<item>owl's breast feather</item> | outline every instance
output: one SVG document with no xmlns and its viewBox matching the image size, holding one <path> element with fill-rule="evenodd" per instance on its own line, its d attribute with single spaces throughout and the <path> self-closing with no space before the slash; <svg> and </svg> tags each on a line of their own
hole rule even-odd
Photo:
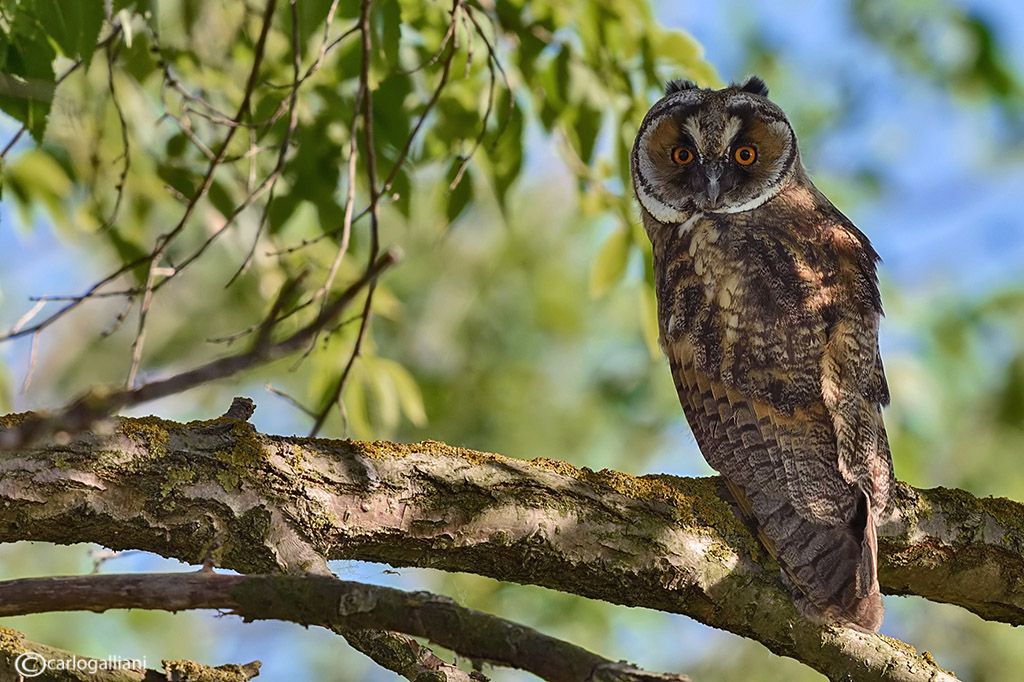
<svg viewBox="0 0 1024 682">
<path fill-rule="evenodd" d="M 820 368 L 827 327 L 816 305 L 827 298 L 818 264 L 803 244 L 790 243 L 765 230 L 735 229 L 735 224 L 723 225 L 716 219 L 703 218 L 666 239 L 659 249 L 655 243 L 655 268 L 660 327 L 664 346 L 670 354 L 692 356 L 697 369 L 743 394 L 761 398 L 787 412 L 821 401 Z"/>
</svg>

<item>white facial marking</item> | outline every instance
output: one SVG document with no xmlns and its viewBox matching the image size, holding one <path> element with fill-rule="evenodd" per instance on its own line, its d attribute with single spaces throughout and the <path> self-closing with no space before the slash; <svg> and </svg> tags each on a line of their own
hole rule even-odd
<svg viewBox="0 0 1024 682">
<path fill-rule="evenodd" d="M 777 188 L 772 191 L 767 192 L 751 199 L 741 204 L 726 206 L 716 209 L 708 211 L 717 214 L 728 213 L 737 213 L 747 211 L 758 207 L 765 203 L 777 193 L 780 188 Z"/>
<path fill-rule="evenodd" d="M 683 124 L 683 129 L 691 138 L 699 151 L 703 151 L 704 147 L 702 134 L 696 117 L 691 116 L 686 119 Z"/>
<path fill-rule="evenodd" d="M 657 221 L 663 223 L 680 223 L 686 220 L 686 215 L 677 209 L 667 204 L 657 197 L 647 192 L 642 186 L 638 184 L 636 190 L 639 201 L 648 213 Z M 641 161 L 641 173 L 645 170 L 650 170 L 651 165 L 645 161 Z"/>
<path fill-rule="evenodd" d="M 723 139 L 723 151 L 729 147 L 740 130 L 742 123 L 738 117 L 730 117 L 724 130 Z"/>
</svg>

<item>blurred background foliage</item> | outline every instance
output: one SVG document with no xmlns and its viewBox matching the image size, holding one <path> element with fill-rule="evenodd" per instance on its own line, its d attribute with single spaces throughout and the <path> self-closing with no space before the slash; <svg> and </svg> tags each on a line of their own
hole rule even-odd
<svg viewBox="0 0 1024 682">
<path fill-rule="evenodd" d="M 413 441 L 428 438 L 517 457 L 551 457 L 595 468 L 708 475 L 686 426 L 653 336 L 647 246 L 631 196 L 626 155 L 639 122 L 667 79 L 685 76 L 712 87 L 759 72 L 795 124 L 814 181 L 872 238 L 883 257 L 883 352 L 894 400 L 886 415 L 898 477 L 920 487 L 943 485 L 1024 500 L 1024 257 L 1024 231 L 1016 205 L 1024 188 L 1021 74 L 1024 70 L 1024 6 L 1009 0 L 918 1 L 796 0 L 792 3 L 473 0 L 454 16 L 451 3 L 373 0 L 370 75 L 378 182 L 390 176 L 439 83 L 444 84 L 383 198 L 379 240 L 402 248 L 406 259 L 380 281 L 367 343 L 324 434 Z M 0 0 L 0 144 L 5 144 L 0 221 L 0 327 L 8 331 L 33 310 L 32 324 L 58 309 L 60 301 L 35 310 L 31 296 L 80 294 L 99 278 L 148 252 L 181 218 L 184 200 L 199 187 L 225 122 L 239 108 L 260 31 L 264 2 Z M 155 296 L 138 380 L 158 377 L 246 347 L 247 338 L 223 341 L 262 320 L 284 282 L 308 269 L 307 296 L 326 282 L 339 245 L 349 183 L 347 168 L 361 57 L 355 0 L 299 0 L 301 71 L 316 67 L 296 97 L 297 122 L 279 183 L 223 231 L 224 220 L 273 169 L 288 129 L 286 102 L 293 77 L 290 5 L 279 2 L 247 121 L 232 145 L 205 199 L 160 263 L 167 271 L 188 262 Z M 753 643 L 678 618 L 470 576 L 338 562 L 342 577 L 446 592 L 466 605 L 512 618 L 602 653 L 706 680 L 818 680 L 822 677 Z M 332 635 L 280 624 L 247 624 L 195 614 L 110 613 L 35 616 L 4 621 L 36 640 L 101 657 L 193 658 L 212 664 L 262 658 L 265 679 L 391 680 Z M 139 309 L 114 296 L 88 302 L 38 335 L 0 345 L 0 409 L 58 407 L 89 385 L 124 383 Z M 343 324 L 302 360 L 292 359 L 138 409 L 181 420 L 220 415 L 233 395 L 248 394 L 260 405 L 253 422 L 264 432 L 305 433 L 310 418 L 264 385 L 320 410 L 352 349 L 359 324 Z M 948 606 L 891 597 L 883 631 L 932 652 L 940 664 L 972 680 L 1013 680 L 1024 663 L 1020 633 Z M 0 546 L 0 574 L 16 577 L 91 571 L 90 548 L 24 544 Z M 367 218 L 357 220 L 333 290 L 357 277 L 371 247 Z M 157 570 L 177 564 L 131 552 L 102 565 L 101 571 Z M 366 150 L 360 141 L 354 211 L 367 206 Z M 132 268 L 110 290 L 135 289 L 145 283 L 146 268 Z M 298 311 L 279 332 L 295 329 L 310 311 Z M 525 674 L 494 670 L 494 680 L 525 679 Z"/>
</svg>

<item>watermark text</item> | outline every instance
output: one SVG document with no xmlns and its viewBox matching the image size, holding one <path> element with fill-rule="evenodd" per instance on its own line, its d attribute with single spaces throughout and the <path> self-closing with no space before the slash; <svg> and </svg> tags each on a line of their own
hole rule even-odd
<svg viewBox="0 0 1024 682">
<path fill-rule="evenodd" d="M 67 657 L 50 657 L 34 652 L 29 651 L 21 653 L 15 660 L 14 665 L 16 671 L 24 678 L 34 678 L 46 671 L 71 671 L 90 674 L 94 675 L 101 671 L 119 671 L 126 670 L 143 671 L 147 668 L 145 657 L 138 659 L 123 658 L 119 656 L 109 656 L 105 659 L 87 658 L 74 655 Z"/>
</svg>

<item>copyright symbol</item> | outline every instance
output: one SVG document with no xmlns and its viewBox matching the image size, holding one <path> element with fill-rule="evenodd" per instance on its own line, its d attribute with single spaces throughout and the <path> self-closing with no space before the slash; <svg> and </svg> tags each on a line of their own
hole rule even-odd
<svg viewBox="0 0 1024 682">
<path fill-rule="evenodd" d="M 24 678 L 33 678 L 39 676 L 45 669 L 46 659 L 41 655 L 34 652 L 24 652 L 15 659 L 14 666 L 15 670 Z"/>
</svg>

